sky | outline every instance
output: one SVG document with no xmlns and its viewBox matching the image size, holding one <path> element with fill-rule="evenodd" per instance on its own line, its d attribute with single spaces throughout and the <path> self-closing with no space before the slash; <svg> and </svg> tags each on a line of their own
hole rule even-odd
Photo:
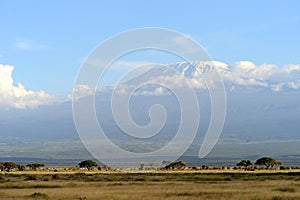
<svg viewBox="0 0 300 200">
<path fill-rule="evenodd" d="M 157 0 L 149 1 L 73 1 L 69 0 L 59 1 L 47 1 L 29 0 L 25 1 L 11 0 L 0 0 L 1 15 L 0 22 L 0 65 L 14 66 L 13 70 L 6 70 L 12 77 L 14 87 L 19 87 L 18 83 L 25 88 L 23 92 L 44 90 L 48 94 L 36 93 L 32 95 L 48 95 L 62 96 L 71 91 L 77 73 L 81 64 L 91 51 L 100 43 L 112 36 L 130 29 L 146 27 L 158 27 L 172 29 L 183 33 L 193 38 L 206 49 L 209 55 L 215 60 L 230 64 L 240 61 L 250 61 L 260 66 L 265 63 L 280 66 L 300 63 L 300 15 L 299 11 L 300 1 L 251 1 L 247 2 L 241 1 L 177 1 L 171 0 L 161 1 Z"/>
</svg>

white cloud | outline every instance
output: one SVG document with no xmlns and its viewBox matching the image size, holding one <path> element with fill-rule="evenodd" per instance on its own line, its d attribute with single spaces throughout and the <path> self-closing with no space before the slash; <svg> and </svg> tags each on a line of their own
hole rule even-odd
<svg viewBox="0 0 300 200">
<path fill-rule="evenodd" d="M 11 108 L 9 107 L 18 108 L 31 108 L 39 106 L 44 104 L 48 104 L 52 103 L 57 100 L 54 96 L 50 95 L 43 91 L 36 91 L 26 90 L 24 86 L 20 83 L 19 83 L 15 86 L 13 82 L 12 73 L 14 69 L 14 67 L 10 65 L 4 65 L 0 64 L 0 108 Z"/>
<path fill-rule="evenodd" d="M 283 89 L 283 88 L 298 89 L 298 85 L 300 78 L 300 65 L 286 65 L 281 67 L 273 64 L 265 64 L 258 66 L 251 62 L 247 61 L 241 61 L 235 63 L 231 66 L 227 72 L 223 73 L 223 76 L 225 80 L 229 81 L 234 84 L 242 85 L 247 86 L 258 86 L 267 87 L 275 91 L 279 91 Z"/>
<path fill-rule="evenodd" d="M 222 75 L 224 79 L 229 81 L 234 84 L 245 86 L 259 86 L 266 87 L 269 85 L 263 81 L 268 75 L 269 71 L 265 69 L 270 69 L 267 67 L 257 68 L 252 62 L 246 61 L 241 61 L 232 65 L 230 69 L 229 70 L 222 73 Z"/>
<path fill-rule="evenodd" d="M 14 45 L 16 49 L 21 50 L 27 51 L 30 50 L 40 50 L 47 49 L 47 46 L 46 45 L 38 44 L 32 41 L 18 40 Z"/>
<path fill-rule="evenodd" d="M 201 62 L 194 62 L 190 65 L 186 63 L 180 63 L 169 65 L 174 69 L 179 72 L 179 74 L 171 75 L 166 74 L 162 74 L 158 76 L 151 77 L 150 80 L 154 82 L 168 84 L 176 85 L 179 87 L 181 87 L 183 79 L 187 78 L 193 88 L 200 89 L 205 89 L 206 87 L 205 83 L 203 79 L 202 74 L 210 70 L 206 69 L 216 69 L 221 75 L 226 85 L 229 85 L 229 90 L 234 90 L 237 88 L 233 86 L 239 86 L 248 88 L 253 87 L 260 87 L 269 89 L 275 91 L 280 91 L 285 89 L 289 89 L 296 90 L 300 89 L 300 64 L 291 64 L 283 66 L 279 66 L 272 64 L 268 64 L 256 65 L 252 62 L 248 61 L 240 61 L 230 65 L 220 62 L 215 61 L 211 62 L 199 61 Z"/>
<path fill-rule="evenodd" d="M 188 83 L 194 88 L 198 89 L 202 89 L 206 88 L 206 87 L 205 83 L 201 77 L 199 78 L 191 77 L 185 80 L 185 78 L 183 75 L 179 74 L 174 74 L 170 76 L 162 76 L 152 77 L 150 78 L 150 82 L 157 83 L 165 86 L 174 87 L 180 87 L 187 86 L 186 82 L 187 83 Z M 187 80 L 188 82 L 185 81 Z"/>
<path fill-rule="evenodd" d="M 300 80 L 296 80 L 298 81 L 293 81 L 288 83 L 288 85 L 289 87 L 297 90 L 298 89 L 300 89 Z"/>
<path fill-rule="evenodd" d="M 78 100 L 87 96 L 93 95 L 95 91 L 95 90 L 90 87 L 87 85 L 82 84 L 80 85 L 76 85 L 73 89 L 73 95 L 68 95 L 69 99 Z"/>
<path fill-rule="evenodd" d="M 168 89 L 162 86 L 150 84 L 148 85 L 146 84 L 138 88 L 137 89 L 134 85 L 126 84 L 120 84 L 116 87 L 112 88 L 109 88 L 107 89 L 114 90 L 115 93 L 123 95 L 127 95 L 140 96 L 138 95 L 147 96 L 160 96 L 169 95 L 171 94 Z"/>
<path fill-rule="evenodd" d="M 150 90 L 148 88 L 148 90 L 146 89 L 136 92 L 135 95 L 153 96 L 159 96 L 170 95 L 171 93 L 165 88 L 161 86 L 157 87 L 155 87 Z"/>
<path fill-rule="evenodd" d="M 274 92 L 281 91 L 284 85 L 283 83 L 278 83 L 280 84 L 271 84 L 270 86 L 271 90 L 276 91 Z"/>
</svg>

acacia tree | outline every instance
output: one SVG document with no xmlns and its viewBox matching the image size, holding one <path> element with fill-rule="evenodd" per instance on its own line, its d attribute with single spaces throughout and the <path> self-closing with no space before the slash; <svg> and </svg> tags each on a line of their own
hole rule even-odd
<svg viewBox="0 0 300 200">
<path fill-rule="evenodd" d="M 43 163 L 30 163 L 32 164 L 27 164 L 26 166 L 31 169 L 34 170 L 36 170 L 40 168 L 45 166 L 45 164 Z"/>
<path fill-rule="evenodd" d="M 175 161 L 177 162 L 173 162 L 168 165 L 163 168 L 165 169 L 182 169 L 188 165 L 183 161 Z"/>
<path fill-rule="evenodd" d="M 13 169 L 14 169 L 18 168 L 18 164 L 17 164 L 14 162 L 1 162 L 0 165 L 0 170 L 2 171 L 6 171 L 8 172 L 12 170 Z"/>
<path fill-rule="evenodd" d="M 255 165 L 264 166 L 268 169 L 272 168 L 276 165 L 280 165 L 282 164 L 281 162 L 274 159 L 270 157 L 263 157 L 259 159 L 255 162 Z"/>
<path fill-rule="evenodd" d="M 238 167 L 242 167 L 247 168 L 253 165 L 253 163 L 249 160 L 243 160 L 236 164 Z"/>
<path fill-rule="evenodd" d="M 90 170 L 95 167 L 99 167 L 99 165 L 94 161 L 90 160 L 87 160 L 83 161 L 78 164 L 80 168 L 88 168 L 86 169 Z"/>
</svg>

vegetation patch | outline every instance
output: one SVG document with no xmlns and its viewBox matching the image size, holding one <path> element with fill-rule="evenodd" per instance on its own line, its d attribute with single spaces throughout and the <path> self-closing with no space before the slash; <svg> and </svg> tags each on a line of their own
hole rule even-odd
<svg viewBox="0 0 300 200">
<path fill-rule="evenodd" d="M 50 199 L 48 195 L 44 193 L 42 193 L 36 192 L 28 196 L 29 198 L 40 199 Z"/>
<path fill-rule="evenodd" d="M 124 184 L 120 182 L 116 182 L 114 183 L 108 183 L 107 186 L 120 186 L 124 185 Z"/>
<path fill-rule="evenodd" d="M 58 174 L 54 174 L 53 176 L 52 174 L 52 179 L 59 179 L 60 178 Z"/>
<path fill-rule="evenodd" d="M 296 189 L 292 187 L 282 187 L 275 189 L 275 191 L 288 192 L 292 193 L 296 192 Z"/>
<path fill-rule="evenodd" d="M 213 192 L 199 191 L 195 192 L 185 191 L 186 192 L 181 192 L 169 193 L 165 195 L 168 199 L 168 197 L 189 198 L 197 198 L 201 197 L 205 199 L 218 199 L 226 197 L 226 199 L 231 199 L 232 195 L 232 192 Z"/>
<path fill-rule="evenodd" d="M 35 175 L 27 175 L 24 180 L 26 181 L 29 180 L 37 180 L 37 176 Z"/>
<path fill-rule="evenodd" d="M 119 172 L 121 173 L 103 172 L 99 173 L 89 172 L 76 174 L 78 171 L 62 173 L 57 173 L 52 171 L 48 173 L 43 172 L 17 173 L 13 172 L 0 174 L 6 180 L 11 179 L 0 184 L 0 199 L 62 199 L 67 200 L 80 199 L 146 199 L 150 200 L 161 199 L 226 199 L 236 200 L 238 199 L 261 200 L 281 199 L 286 200 L 300 200 L 300 190 L 298 190 L 300 184 L 296 179 L 299 172 L 282 172 L 278 171 L 270 172 L 245 172 L 241 170 L 238 172 L 217 172 L 169 171 L 137 173 Z M 31 175 L 35 175 L 36 181 L 23 181 Z M 55 179 L 51 178 L 56 174 L 58 175 Z M 42 180 L 46 178 L 50 179 L 46 182 Z"/>
<path fill-rule="evenodd" d="M 206 192 L 176 192 L 174 193 L 168 193 L 164 196 L 169 197 L 176 196 L 181 197 L 185 197 L 200 196 L 207 195 L 210 193 Z"/>
<path fill-rule="evenodd" d="M 29 184 L 16 184 L 8 183 L 10 184 L 6 184 L 0 185 L 0 189 L 22 189 L 39 188 L 60 188 L 63 186 L 50 184 L 45 185 L 47 184 L 33 184 L 35 185 Z"/>
<path fill-rule="evenodd" d="M 39 185 L 34 185 L 33 188 L 62 188 L 62 186 L 58 185 L 47 185 L 41 184 Z"/>
<path fill-rule="evenodd" d="M 6 196 L 6 193 L 2 192 L 0 192 L 0 198 L 2 198 Z"/>
<path fill-rule="evenodd" d="M 263 200 L 259 197 L 251 197 L 251 200 Z"/>
<path fill-rule="evenodd" d="M 284 198 L 280 196 L 274 196 L 270 199 L 273 200 L 284 200 Z"/>
</svg>

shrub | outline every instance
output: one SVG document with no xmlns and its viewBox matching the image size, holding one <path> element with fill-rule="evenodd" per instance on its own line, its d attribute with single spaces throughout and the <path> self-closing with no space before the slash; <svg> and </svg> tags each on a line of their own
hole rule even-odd
<svg viewBox="0 0 300 200">
<path fill-rule="evenodd" d="M 27 177 L 23 180 L 37 180 L 37 176 L 35 175 L 27 175 Z"/>
<path fill-rule="evenodd" d="M 2 192 L 0 192 L 0 198 L 3 197 L 7 196 L 6 195 L 6 193 Z"/>
<path fill-rule="evenodd" d="M 59 175 L 58 174 L 54 174 L 52 177 L 52 179 L 59 179 Z"/>
<path fill-rule="evenodd" d="M 36 192 L 28 196 L 31 198 L 42 199 L 49 199 L 49 196 L 48 195 L 43 193 Z"/>
<path fill-rule="evenodd" d="M 283 200 L 283 197 L 279 196 L 274 196 L 270 199 L 273 200 Z"/>
<path fill-rule="evenodd" d="M 292 187 L 281 187 L 274 190 L 277 190 L 275 191 L 288 192 L 292 192 L 290 193 L 296 192 L 296 189 Z"/>
<path fill-rule="evenodd" d="M 36 170 L 40 168 L 45 166 L 45 164 L 43 163 L 30 163 L 32 164 L 28 164 L 25 166 L 33 170 Z"/>
<path fill-rule="evenodd" d="M 280 170 L 286 170 L 287 168 L 288 167 L 282 166 L 280 166 Z"/>
</svg>

